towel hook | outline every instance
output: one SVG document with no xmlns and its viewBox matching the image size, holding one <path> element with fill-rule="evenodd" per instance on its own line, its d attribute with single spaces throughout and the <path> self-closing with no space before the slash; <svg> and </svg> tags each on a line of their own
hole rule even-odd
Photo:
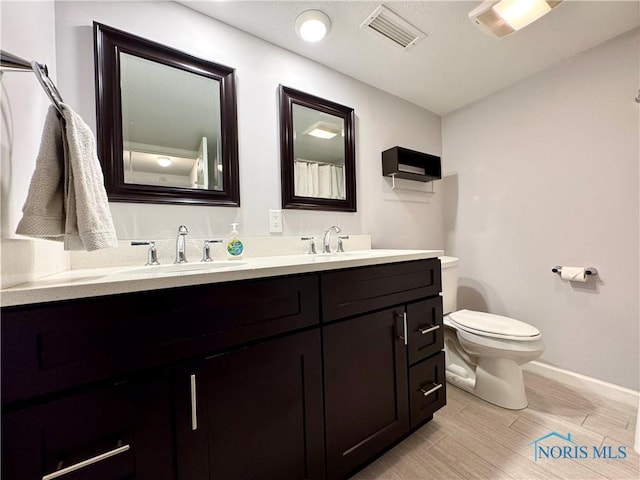
<svg viewBox="0 0 640 480">
<path fill-rule="evenodd" d="M 47 95 L 58 112 L 62 115 L 62 109 L 61 105 L 63 102 L 60 94 L 48 75 L 48 70 L 46 66 L 33 61 L 31 63 L 33 72 Z"/>
</svg>

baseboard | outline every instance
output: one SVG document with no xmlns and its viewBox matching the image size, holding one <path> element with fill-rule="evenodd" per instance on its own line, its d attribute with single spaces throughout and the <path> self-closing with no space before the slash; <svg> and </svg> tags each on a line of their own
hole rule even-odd
<svg viewBox="0 0 640 480">
<path fill-rule="evenodd" d="M 523 365 L 523 369 L 525 370 L 562 383 L 591 391 L 595 394 L 638 408 L 640 397 L 640 392 L 610 383 L 591 377 L 560 368 L 538 361 L 533 361 Z"/>
</svg>

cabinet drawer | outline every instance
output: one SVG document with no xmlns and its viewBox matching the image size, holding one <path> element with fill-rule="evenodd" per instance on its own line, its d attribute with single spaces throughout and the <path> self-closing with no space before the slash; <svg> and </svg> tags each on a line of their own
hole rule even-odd
<svg viewBox="0 0 640 480">
<path fill-rule="evenodd" d="M 191 357 L 319 323 L 317 275 L 303 275 L 294 277 L 168 289 L 26 307 L 2 309 L 2 400 L 5 404 L 138 369 Z"/>
<path fill-rule="evenodd" d="M 321 279 L 323 314 L 323 321 L 330 321 L 366 312 L 384 308 L 432 296 L 438 295 L 441 289 L 441 277 L 440 262 L 437 258 L 385 265 L 358 268 L 334 272 L 322 273 Z"/>
<path fill-rule="evenodd" d="M 407 314 L 408 346 L 409 364 L 411 365 L 436 353 L 443 349 L 443 331 L 442 308 L 442 298 L 439 296 L 408 305 L 406 310 Z"/>
<path fill-rule="evenodd" d="M 133 406 L 126 388 L 113 387 L 54 401 L 42 406 L 30 408 L 3 416 L 2 427 L 2 478 L 8 480 L 40 480 L 44 478 L 108 480 L 121 480 L 135 478 L 133 420 Z M 54 471 L 61 475 L 55 477 Z"/>
<path fill-rule="evenodd" d="M 410 405 L 411 429 L 430 419 L 435 411 L 443 407 L 446 403 L 445 359 L 443 351 L 434 356 L 409 368 Z"/>
</svg>

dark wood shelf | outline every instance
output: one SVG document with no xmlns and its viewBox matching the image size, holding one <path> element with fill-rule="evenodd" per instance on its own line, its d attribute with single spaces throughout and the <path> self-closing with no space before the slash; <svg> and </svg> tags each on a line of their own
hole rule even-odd
<svg viewBox="0 0 640 480">
<path fill-rule="evenodd" d="M 394 176 L 398 178 L 424 182 L 441 179 L 441 157 L 397 146 L 382 152 L 382 164 L 384 176 Z"/>
</svg>

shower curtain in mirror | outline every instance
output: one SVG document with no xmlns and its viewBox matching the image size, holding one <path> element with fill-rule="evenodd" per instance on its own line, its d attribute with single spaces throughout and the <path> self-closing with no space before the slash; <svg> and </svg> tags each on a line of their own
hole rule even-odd
<svg viewBox="0 0 640 480">
<path fill-rule="evenodd" d="M 295 188 L 294 194 L 297 196 L 336 199 L 345 199 L 344 184 L 344 170 L 343 166 L 306 161 L 297 158 L 294 164 Z"/>
</svg>

